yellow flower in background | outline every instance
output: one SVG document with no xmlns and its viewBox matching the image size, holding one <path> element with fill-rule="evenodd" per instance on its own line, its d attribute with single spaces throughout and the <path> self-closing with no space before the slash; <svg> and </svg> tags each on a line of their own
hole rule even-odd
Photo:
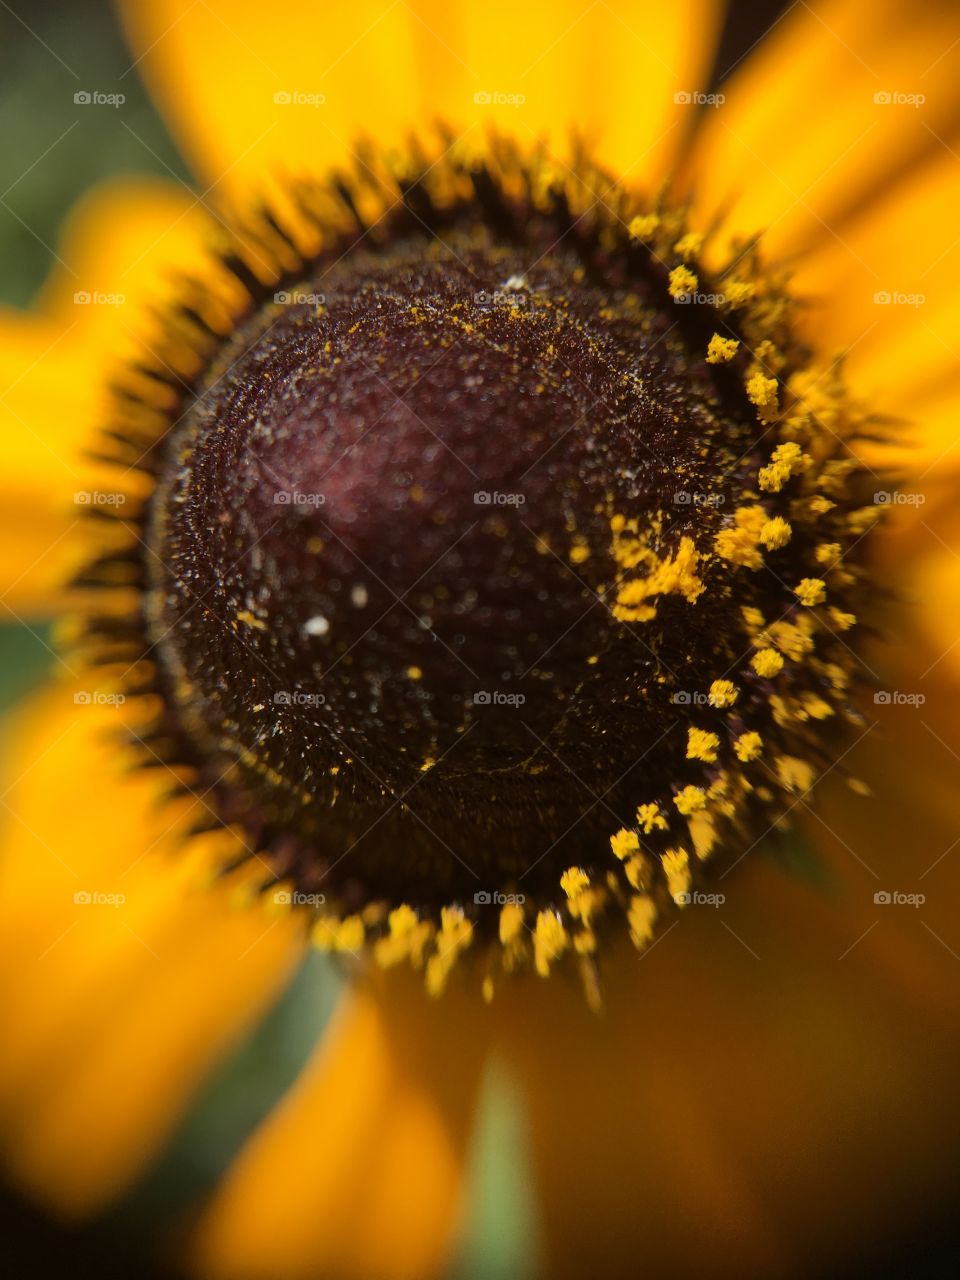
<svg viewBox="0 0 960 1280">
<path fill-rule="evenodd" d="M 175 183 L 118 181 L 92 192 L 74 214 L 35 312 L 2 314 L 3 601 L 21 619 L 64 612 L 62 677 L 23 710 L 7 735 L 0 903 L 0 1007 L 11 1041 L 0 1067 L 4 1167 L 31 1196 L 71 1220 L 99 1213 L 150 1165 L 212 1067 L 276 999 L 311 944 L 342 956 L 352 982 L 312 1061 L 241 1152 L 184 1241 L 186 1266 L 208 1277 L 425 1276 L 442 1273 L 464 1220 L 463 1177 L 483 1070 L 496 1060 L 517 1088 L 530 1145 L 545 1274 L 807 1274 L 858 1260 L 879 1231 L 905 1232 L 943 1198 L 955 1151 L 957 750 L 956 327 L 960 248 L 952 231 L 960 134 L 955 17 L 936 5 L 798 5 L 709 93 L 721 6 L 600 3 L 301 6 L 129 4 L 124 17 L 141 70 L 196 173 L 199 196 Z M 817 877 L 800 876 L 761 851 L 772 830 L 801 822 Z"/>
</svg>

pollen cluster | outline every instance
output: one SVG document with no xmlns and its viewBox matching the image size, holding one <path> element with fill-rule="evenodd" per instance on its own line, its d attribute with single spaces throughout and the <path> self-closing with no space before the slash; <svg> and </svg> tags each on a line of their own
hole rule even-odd
<svg viewBox="0 0 960 1280">
<path fill-rule="evenodd" d="M 148 747 L 237 841 L 222 871 L 303 917 L 318 948 L 386 967 L 411 964 L 436 996 L 456 977 L 492 998 L 503 979 L 575 965 L 596 1002 L 604 939 L 623 932 L 642 950 L 693 891 L 765 839 L 842 751 L 842 725 L 856 722 L 857 635 L 871 596 L 861 545 L 880 511 L 852 448 L 874 425 L 845 392 L 837 366 L 818 366 L 795 338 L 788 283 L 749 242 L 722 248 L 678 209 L 612 183 L 581 157 L 574 172 L 494 139 L 480 151 L 390 160 L 374 154 L 350 180 L 292 185 L 285 206 L 252 211 L 212 249 L 209 275 L 191 283 L 121 380 L 103 454 L 138 480 L 132 500 L 103 520 L 102 553 L 80 580 L 88 594 L 73 647 L 85 658 L 124 675 L 127 692 L 155 710 Z"/>
</svg>

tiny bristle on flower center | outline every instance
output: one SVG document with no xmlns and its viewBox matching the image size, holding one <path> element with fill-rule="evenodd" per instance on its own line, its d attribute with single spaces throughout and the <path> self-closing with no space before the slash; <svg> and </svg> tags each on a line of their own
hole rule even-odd
<svg viewBox="0 0 960 1280">
<path fill-rule="evenodd" d="M 681 213 L 649 208 L 623 193 L 578 213 L 569 180 L 503 151 L 496 164 L 446 160 L 438 175 L 399 183 L 408 217 L 375 241 L 296 253 L 296 234 L 267 219 L 284 267 L 258 297 L 250 268 L 237 267 L 252 303 L 225 331 L 150 451 L 156 486 L 142 513 L 141 631 L 152 691 L 163 697 L 162 730 L 196 770 L 197 784 L 291 896 L 313 905 L 320 944 L 353 952 L 367 942 L 382 965 L 411 958 L 437 992 L 458 955 L 485 938 L 485 991 L 497 972 L 529 965 L 543 975 L 567 952 L 590 970 L 599 934 L 619 920 L 641 947 L 671 905 L 683 905 L 712 864 L 736 856 L 812 784 L 823 756 L 822 725 L 850 716 L 851 641 L 865 584 L 850 552 L 871 522 L 862 477 L 845 442 L 863 423 L 831 370 L 813 371 L 790 335 L 787 296 L 745 248 L 714 279 L 699 262 L 702 237 L 688 232 Z M 354 217 L 360 197 L 340 189 Z"/>
</svg>

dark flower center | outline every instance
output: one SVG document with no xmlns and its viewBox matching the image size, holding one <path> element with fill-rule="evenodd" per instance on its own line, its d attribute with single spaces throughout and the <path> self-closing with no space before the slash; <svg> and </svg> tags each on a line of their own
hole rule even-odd
<svg viewBox="0 0 960 1280">
<path fill-rule="evenodd" d="M 593 1000 L 600 935 L 618 923 L 642 949 L 662 919 L 777 826 L 808 793 L 855 712 L 856 642 L 873 593 L 860 546 L 877 515 L 872 480 L 847 443 L 877 426 L 845 393 L 836 364 L 816 368 L 794 334 L 790 293 L 748 242 L 708 252 L 681 210 L 652 206 L 579 159 L 575 170 L 494 139 L 482 157 L 447 148 L 432 164 L 414 149 L 401 165 L 371 151 L 352 175 L 292 184 L 281 211 L 260 206 L 213 251 L 208 279 L 186 282 L 155 343 L 125 370 L 100 456 L 139 476 L 137 501 L 93 514 L 112 527 L 79 583 L 95 591 L 77 640 L 85 658 L 114 669 L 151 719 L 139 740 L 146 763 L 163 763 L 228 839 L 213 844 L 218 867 L 282 902 L 307 906 L 316 945 L 423 968 L 429 991 L 440 993 L 460 955 L 478 941 L 486 996 L 502 976 L 531 965 L 542 976 L 564 955 L 576 957 Z"/>
<path fill-rule="evenodd" d="M 710 366 L 689 352 L 673 314 L 636 289 L 587 282 L 575 256 L 558 250 L 540 259 L 473 238 L 399 248 L 386 260 L 357 255 L 260 314 L 213 368 L 195 406 L 168 443 L 167 472 L 153 505 L 153 629 L 176 702 L 215 777 L 229 767 L 233 809 L 269 843 L 281 843 L 299 881 L 323 880 L 336 862 L 356 895 L 416 893 L 419 900 L 444 901 L 508 879 L 555 886 L 563 867 L 606 845 L 611 827 L 631 822 L 639 795 L 654 794 L 677 775 L 663 769 L 664 739 L 677 731 L 676 685 L 709 684 L 722 653 L 728 602 L 720 598 L 695 612 L 680 595 L 663 602 L 656 624 L 640 629 L 613 614 L 620 569 L 612 554 L 611 518 L 619 512 L 658 524 L 659 551 L 675 550 L 685 533 L 718 521 L 737 475 L 724 476 L 753 417 L 744 398 L 722 393 Z"/>
</svg>

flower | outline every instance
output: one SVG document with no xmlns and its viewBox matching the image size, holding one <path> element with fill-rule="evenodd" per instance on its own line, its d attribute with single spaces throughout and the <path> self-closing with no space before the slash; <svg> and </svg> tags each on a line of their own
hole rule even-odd
<svg viewBox="0 0 960 1280">
<path fill-rule="evenodd" d="M 489 1007 L 452 980 L 472 919 L 454 901 L 433 922 L 400 901 L 378 922 L 382 963 L 359 980 L 303 1076 L 241 1154 L 190 1242 L 194 1266 L 210 1276 L 427 1275 L 447 1256 L 482 1063 L 498 1053 L 517 1080 L 526 1107 L 549 1274 L 686 1272 L 717 1263 L 769 1275 L 843 1263 L 890 1218 L 906 1224 L 937 1193 L 952 1153 L 945 1066 L 956 1049 L 952 417 L 958 376 L 950 346 L 958 258 L 944 211 L 955 179 L 955 62 L 949 21 L 934 8 L 885 4 L 866 27 L 852 3 L 788 14 L 724 85 L 722 102 L 694 90 L 707 81 L 717 13 L 708 5 L 578 9 L 551 43 L 556 15 L 494 7 L 355 6 L 323 15 L 323 47 L 333 52 L 318 78 L 314 15 L 292 10 L 273 23 L 258 6 L 129 6 L 128 25 L 147 74 L 197 169 L 240 201 L 266 182 L 276 222 L 255 218 L 228 243 L 234 283 L 222 277 L 181 317 L 172 385 L 129 316 L 91 305 L 78 320 L 55 274 L 37 315 L 4 317 L 9 601 L 20 613 L 55 603 L 65 569 L 81 569 L 102 602 L 96 657 L 128 673 L 122 602 L 149 587 L 156 639 L 170 584 L 122 539 L 90 565 L 90 536 L 62 521 L 78 505 L 122 508 L 114 455 L 96 472 L 80 469 L 102 411 L 93 369 L 141 368 L 134 431 L 198 375 L 231 320 L 243 274 L 289 258 L 291 226 L 305 223 L 290 194 L 311 190 L 275 173 L 347 166 L 358 128 L 372 131 L 398 181 L 438 160 L 406 139 L 436 116 L 450 120 L 461 159 L 438 172 L 455 189 L 487 147 L 481 125 L 494 110 L 500 135 L 530 148 L 542 133 L 548 147 L 537 168 L 506 165 L 504 186 L 564 169 L 561 129 L 573 119 L 590 142 L 590 164 L 566 169 L 585 211 L 611 196 L 604 169 L 644 192 L 671 180 L 673 203 L 628 209 L 616 253 L 675 254 L 665 291 L 683 314 L 728 306 L 766 326 L 733 338 L 709 325 L 701 349 L 716 377 L 738 378 L 769 448 L 755 458 L 756 491 L 729 513 L 705 503 L 688 534 L 661 555 L 634 514 L 606 513 L 619 571 L 614 616 L 695 650 L 716 638 L 685 626 L 721 598 L 694 535 L 709 529 L 751 640 L 735 682 L 711 670 L 697 705 L 693 755 L 671 795 L 638 794 L 636 830 L 610 828 L 631 941 L 613 943 L 603 966 L 606 1013 L 599 1020 L 578 991 L 538 975 L 581 963 L 589 991 L 603 887 L 578 862 L 564 868 L 562 901 L 529 921 L 534 973 L 498 981 Z M 65 1214 L 86 1215 L 114 1199 L 153 1155 L 209 1067 L 275 997 L 306 947 L 303 911 L 265 917 L 243 866 L 199 892 L 197 882 L 250 840 L 243 808 L 226 832 L 209 782 L 160 727 L 145 738 L 142 705 L 159 692 L 145 670 L 139 698 L 127 683 L 93 691 L 82 673 L 42 695 L 13 733 L 3 911 L 5 1023 L 17 1030 L 2 1071 L 7 1160 L 24 1187 Z M 162 184 L 95 193 L 76 216 L 62 252 L 92 296 L 184 297 L 170 268 L 209 282 L 208 216 L 192 197 Z M 828 884 L 804 882 L 771 858 L 739 856 L 717 884 L 730 901 L 692 908 L 657 934 L 655 869 L 639 855 L 652 838 L 671 898 L 692 899 L 691 858 L 674 837 L 711 840 L 713 812 L 733 822 L 749 795 L 803 817 Z M 876 476 L 873 507 L 890 506 L 888 532 L 857 528 L 843 465 L 829 489 L 805 490 L 856 406 L 918 423 L 913 443 L 894 432 L 899 484 L 881 470 L 892 451 L 865 441 L 859 452 L 858 483 Z M 790 295 L 819 297 L 809 316 L 789 319 L 824 361 L 818 370 L 784 351 L 775 339 L 789 304 L 745 243 L 726 276 L 698 234 L 722 210 L 729 231 L 763 235 L 762 263 L 790 261 Z M 208 525 L 166 466 L 163 512 L 172 550 L 248 509 L 207 435 L 183 437 L 182 467 L 199 453 L 209 474 L 227 475 Z M 921 603 L 879 615 L 898 649 L 859 650 L 849 578 L 869 565 L 873 578 Z M 868 666 L 884 697 L 852 745 L 832 736 L 846 683 Z M 732 726 L 759 695 L 770 714 L 759 731 L 745 718 L 732 750 L 741 794 L 707 773 L 717 725 Z M 100 731 L 120 721 L 165 767 L 175 794 L 157 807 L 158 786 Z M 366 901 L 325 921 L 331 949 L 348 954 L 367 936 Z M 166 648 L 183 714 L 214 697 L 190 678 L 190 645 Z M 518 902 L 505 903 L 495 930 L 505 969 L 526 938 Z M 829 540 L 815 574 L 796 529 L 823 516 L 849 545 Z M 254 597 L 231 620 L 257 654 L 271 632 Z M 831 635 L 833 660 L 787 695 L 786 669 L 811 670 L 816 636 Z M 778 439 L 774 428 L 797 402 L 809 416 L 810 441 Z M 773 616 L 772 564 L 799 571 L 782 583 L 790 616 Z M 419 975 L 391 965 L 395 951 L 421 962 L 441 1001 L 426 1000 Z M 805 756 L 767 751 L 780 729 L 814 744 Z M 928 112 L 875 86 L 925 84 Z M 597 539 L 573 540 L 570 565 L 590 573 Z M 310 893 L 291 854 L 289 884 L 273 894 Z M 314 614 L 304 629 L 321 644 L 332 619 Z M 404 664 L 413 701 L 425 668 Z M 181 827 L 218 819 L 184 845 Z M 689 228 L 668 211 L 689 196 Z M 699 302 L 715 279 L 724 302 Z M 232 567 L 215 560 L 204 588 Z"/>
</svg>

